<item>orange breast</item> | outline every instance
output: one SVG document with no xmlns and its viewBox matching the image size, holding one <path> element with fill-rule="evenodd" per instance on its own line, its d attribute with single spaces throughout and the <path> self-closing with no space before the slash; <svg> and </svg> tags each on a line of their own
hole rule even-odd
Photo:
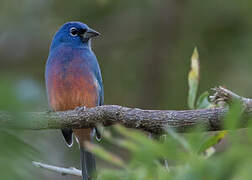
<svg viewBox="0 0 252 180">
<path fill-rule="evenodd" d="M 77 64 L 78 64 L 78 59 L 68 64 L 66 69 L 63 68 L 57 65 L 54 66 L 48 74 L 49 77 L 47 81 L 47 90 L 49 97 L 49 103 L 53 110 L 58 111 L 73 109 L 80 106 L 92 107 L 97 106 L 98 102 L 98 85 L 96 80 L 92 74 L 88 69 L 85 69 L 85 65 L 83 68 L 79 68 Z"/>
<path fill-rule="evenodd" d="M 55 78 L 52 89 L 50 91 L 50 104 L 53 109 L 57 111 L 62 110 L 60 111 L 66 110 L 73 109 L 80 106 L 93 107 L 97 105 L 98 97 L 97 90 L 95 85 L 93 82 L 92 85 L 89 81 L 91 80 L 83 79 L 78 79 L 78 82 L 77 80 L 71 77 L 67 77 L 67 82 L 60 82 Z"/>
</svg>

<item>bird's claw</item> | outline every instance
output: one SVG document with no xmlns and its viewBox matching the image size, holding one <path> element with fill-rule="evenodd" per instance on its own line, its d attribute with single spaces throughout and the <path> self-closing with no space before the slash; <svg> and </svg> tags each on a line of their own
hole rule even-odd
<svg viewBox="0 0 252 180">
<path fill-rule="evenodd" d="M 86 107 L 84 106 L 78 106 L 80 107 L 76 107 L 74 110 L 78 112 L 81 112 L 86 110 Z"/>
</svg>

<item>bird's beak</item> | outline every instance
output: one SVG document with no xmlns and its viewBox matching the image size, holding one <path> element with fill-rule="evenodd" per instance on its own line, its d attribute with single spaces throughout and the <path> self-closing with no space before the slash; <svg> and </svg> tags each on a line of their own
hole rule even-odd
<svg viewBox="0 0 252 180">
<path fill-rule="evenodd" d="M 84 33 L 83 37 L 85 38 L 89 38 L 87 39 L 94 37 L 101 35 L 100 34 L 100 33 L 90 28 L 88 28 L 88 30 Z"/>
</svg>

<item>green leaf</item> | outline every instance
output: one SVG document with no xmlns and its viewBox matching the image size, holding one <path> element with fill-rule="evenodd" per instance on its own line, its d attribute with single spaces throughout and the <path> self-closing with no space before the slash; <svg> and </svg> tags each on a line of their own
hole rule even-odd
<svg viewBox="0 0 252 180">
<path fill-rule="evenodd" d="M 190 109 L 195 109 L 195 102 L 198 88 L 199 80 L 199 67 L 200 69 L 199 61 L 199 57 L 198 53 L 197 48 L 195 48 L 191 58 L 191 69 L 188 75 L 189 95 L 188 93 L 188 105 Z"/>
<path fill-rule="evenodd" d="M 109 152 L 100 146 L 87 142 L 86 141 L 85 146 L 88 150 L 92 152 L 101 158 L 117 166 L 122 167 L 124 166 L 124 163 L 122 159 L 115 155 Z"/>
<path fill-rule="evenodd" d="M 1 148 L 0 159 L 0 163 L 1 179 L 7 179 L 5 180 L 14 179 L 19 179 L 21 180 L 32 179 L 33 174 L 27 169 L 31 167 L 31 162 L 37 155 L 38 157 L 38 151 L 17 136 L 21 133 L 17 131 L 15 131 L 11 132 L 10 130 L 2 129 L 0 129 L 0 140 Z"/>
<path fill-rule="evenodd" d="M 168 134 L 180 143 L 188 152 L 192 152 L 192 149 L 190 145 L 185 138 L 184 138 L 177 133 L 173 130 L 171 128 L 167 128 L 167 130 Z"/>
<path fill-rule="evenodd" d="M 210 108 L 212 105 L 208 100 L 209 93 L 207 91 L 203 93 L 202 93 L 198 99 L 196 105 L 196 109 L 201 109 Z"/>
<path fill-rule="evenodd" d="M 223 131 L 219 132 L 213 136 L 211 136 L 204 141 L 201 145 L 198 151 L 198 153 L 202 153 L 204 152 L 211 147 L 217 144 L 222 139 L 226 136 L 227 132 L 228 131 Z"/>
<path fill-rule="evenodd" d="M 162 146 L 159 142 L 154 140 L 150 138 L 140 131 L 134 130 L 130 130 L 122 126 L 118 125 L 116 127 L 115 125 L 115 130 L 119 133 L 126 137 L 129 140 L 123 140 L 117 141 L 121 144 L 117 144 L 129 149 L 127 150 L 132 150 L 132 152 L 143 154 L 142 150 L 138 148 L 140 147 L 144 147 L 145 149 L 145 153 L 151 153 L 155 156 L 161 156 L 165 154 L 166 154 L 167 150 L 163 151 L 161 146 Z"/>
<path fill-rule="evenodd" d="M 224 121 L 224 125 L 226 129 L 228 129 L 232 130 L 238 127 L 240 122 L 239 120 L 241 119 L 243 108 L 242 110 L 242 105 L 240 101 L 239 100 L 235 100 L 235 102 L 234 100 L 230 106 L 229 110 L 225 117 Z"/>
</svg>

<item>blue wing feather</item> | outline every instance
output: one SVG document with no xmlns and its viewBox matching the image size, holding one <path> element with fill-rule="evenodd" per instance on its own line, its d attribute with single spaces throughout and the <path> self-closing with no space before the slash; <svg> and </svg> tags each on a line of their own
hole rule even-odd
<svg viewBox="0 0 252 180">
<path fill-rule="evenodd" d="M 99 92 L 98 104 L 99 106 L 104 105 L 104 91 L 102 79 L 100 68 L 99 64 L 98 63 L 97 59 L 94 53 L 93 54 L 93 50 L 92 52 L 91 50 L 93 58 L 91 58 L 95 60 L 91 62 L 95 63 L 93 65 L 93 67 L 94 71 L 96 79 L 97 79 L 99 85 L 98 94 Z"/>
</svg>

